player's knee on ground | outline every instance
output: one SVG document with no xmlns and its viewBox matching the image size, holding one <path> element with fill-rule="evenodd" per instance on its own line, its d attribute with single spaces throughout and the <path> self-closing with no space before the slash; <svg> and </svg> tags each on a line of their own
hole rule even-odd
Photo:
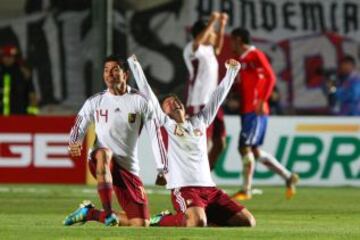
<svg viewBox="0 0 360 240">
<path fill-rule="evenodd" d="M 256 221 L 253 215 L 245 208 L 240 212 L 239 212 L 229 219 L 228 224 L 230 226 L 238 226 L 251 227 L 255 227 L 256 225 Z"/>
<path fill-rule="evenodd" d="M 190 207 L 186 212 L 186 226 L 189 227 L 203 227 L 207 226 L 207 221 L 206 214 L 204 209 L 199 207 Z"/>
<path fill-rule="evenodd" d="M 187 218 L 186 222 L 186 226 L 189 227 L 206 227 L 207 225 L 207 219 L 205 218 L 197 218 L 191 217 L 193 218 Z"/>
<path fill-rule="evenodd" d="M 149 220 L 144 219 L 140 218 L 132 218 L 134 219 L 129 219 L 128 222 L 129 226 L 138 227 L 148 227 L 149 225 Z"/>
</svg>

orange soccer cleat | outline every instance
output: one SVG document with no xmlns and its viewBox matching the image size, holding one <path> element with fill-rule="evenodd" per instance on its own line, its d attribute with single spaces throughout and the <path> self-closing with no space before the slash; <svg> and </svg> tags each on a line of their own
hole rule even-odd
<svg viewBox="0 0 360 240">
<path fill-rule="evenodd" d="M 252 198 L 252 195 L 250 191 L 246 191 L 242 190 L 240 191 L 239 191 L 233 195 L 232 196 L 231 198 L 238 201 L 249 200 Z"/>
<path fill-rule="evenodd" d="M 294 173 L 292 173 L 289 179 L 286 180 L 286 197 L 287 199 L 291 199 L 296 193 L 296 185 L 299 181 L 299 177 L 298 174 Z"/>
</svg>

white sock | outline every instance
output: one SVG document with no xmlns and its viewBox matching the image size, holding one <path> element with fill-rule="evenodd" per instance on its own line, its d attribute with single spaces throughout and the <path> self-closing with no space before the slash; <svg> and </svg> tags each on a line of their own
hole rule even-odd
<svg viewBox="0 0 360 240">
<path fill-rule="evenodd" d="M 257 160 L 264 164 L 266 166 L 273 171 L 278 174 L 284 179 L 286 180 L 290 178 L 291 174 L 291 172 L 284 167 L 273 155 L 262 150 L 259 150 L 260 156 Z"/>
<path fill-rule="evenodd" d="M 254 172 L 255 158 L 252 152 L 251 151 L 246 154 L 247 155 L 242 156 L 243 166 L 243 190 L 246 192 L 250 193 L 252 185 L 253 174 Z"/>
</svg>

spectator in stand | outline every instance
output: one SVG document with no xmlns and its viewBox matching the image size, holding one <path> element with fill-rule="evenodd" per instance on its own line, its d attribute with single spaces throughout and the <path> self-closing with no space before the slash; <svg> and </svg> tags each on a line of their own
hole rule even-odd
<svg viewBox="0 0 360 240">
<path fill-rule="evenodd" d="M 24 63 L 20 56 L 18 49 L 15 45 L 6 45 L 0 48 L 0 107 L 1 115 L 7 116 L 17 114 L 17 115 L 32 114 L 38 114 L 37 100 L 32 79 L 32 75 L 31 71 Z"/>
<path fill-rule="evenodd" d="M 360 74 L 356 70 L 356 66 L 355 59 L 351 56 L 347 55 L 341 60 L 338 71 L 338 79 L 337 83 L 329 86 L 329 92 L 335 96 L 336 105 L 335 106 L 335 113 L 340 115 L 355 116 L 360 116 Z"/>
</svg>

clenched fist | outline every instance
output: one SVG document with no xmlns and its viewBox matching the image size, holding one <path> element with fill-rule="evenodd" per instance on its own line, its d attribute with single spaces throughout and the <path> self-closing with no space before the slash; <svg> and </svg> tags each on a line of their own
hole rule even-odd
<svg viewBox="0 0 360 240">
<path fill-rule="evenodd" d="M 236 67 L 240 66 L 240 64 L 237 60 L 233 59 L 228 59 L 225 64 L 230 67 Z"/>
<path fill-rule="evenodd" d="M 71 157 L 77 157 L 81 156 L 82 144 L 80 143 L 69 143 L 68 150 Z"/>
<path fill-rule="evenodd" d="M 220 22 L 222 25 L 226 25 L 226 24 L 228 20 L 228 14 L 224 13 L 221 13 L 220 18 Z"/>
</svg>

